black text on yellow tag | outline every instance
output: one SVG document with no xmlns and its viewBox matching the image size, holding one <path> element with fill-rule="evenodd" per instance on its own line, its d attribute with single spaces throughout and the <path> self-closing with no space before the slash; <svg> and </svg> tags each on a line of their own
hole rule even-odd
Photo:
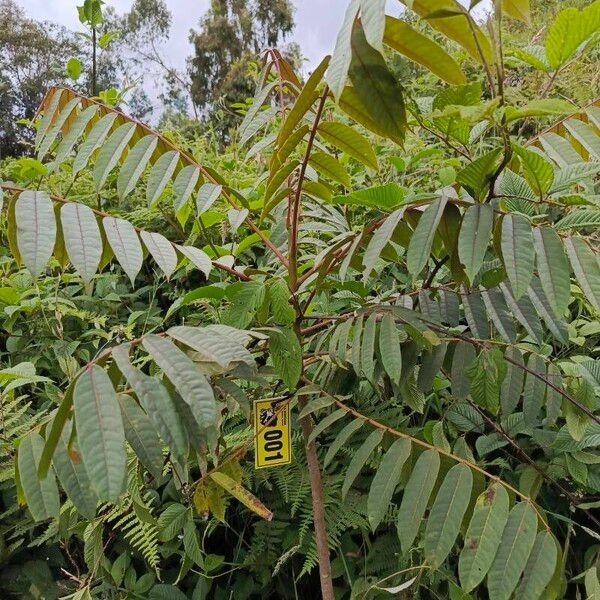
<svg viewBox="0 0 600 600">
<path fill-rule="evenodd" d="M 259 400 L 254 403 L 255 456 L 255 469 L 264 468 L 291 463 L 291 437 L 290 408 L 288 400 L 276 402 L 269 400 Z"/>
</svg>

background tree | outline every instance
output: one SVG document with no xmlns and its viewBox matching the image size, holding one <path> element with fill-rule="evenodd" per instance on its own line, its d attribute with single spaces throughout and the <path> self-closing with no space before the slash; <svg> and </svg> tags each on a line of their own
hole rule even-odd
<svg viewBox="0 0 600 600">
<path fill-rule="evenodd" d="M 188 68 L 191 81 L 191 94 L 193 102 L 201 112 L 213 108 L 222 100 L 227 106 L 251 96 L 256 82 L 251 76 L 249 64 L 257 61 L 261 50 L 280 44 L 293 29 L 294 25 L 292 3 L 288 0 L 255 0 L 251 2 L 240 0 L 212 0 L 211 7 L 200 22 L 199 31 L 190 31 L 190 38 L 195 54 L 188 60 Z M 233 121 L 229 118 L 223 118 L 219 129 L 226 131 Z"/>
<path fill-rule="evenodd" d="M 32 119 L 42 99 L 48 85 L 63 83 L 68 79 L 64 69 L 65 63 L 71 55 L 78 51 L 79 45 L 73 34 L 64 28 L 51 23 L 40 23 L 26 17 L 23 11 L 14 0 L 0 0 L 0 158 L 26 152 L 31 138 L 31 130 L 20 125 L 18 121 L 24 119 Z"/>
</svg>

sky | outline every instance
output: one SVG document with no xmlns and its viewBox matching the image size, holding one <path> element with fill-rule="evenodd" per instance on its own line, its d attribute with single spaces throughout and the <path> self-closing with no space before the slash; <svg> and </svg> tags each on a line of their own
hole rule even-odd
<svg viewBox="0 0 600 600">
<path fill-rule="evenodd" d="M 286 41 L 296 41 L 300 46 L 303 54 L 307 60 L 304 70 L 307 74 L 318 64 L 325 55 L 333 51 L 337 35 L 349 0 L 292 0 L 295 7 L 295 30 Z M 192 50 L 188 40 L 190 28 L 197 28 L 200 18 L 209 8 L 210 0 L 166 0 L 167 5 L 172 14 L 172 25 L 169 38 L 160 50 L 168 65 L 184 71 L 186 57 L 191 56 Z M 78 20 L 76 6 L 82 0 L 16 0 L 29 16 L 39 21 L 49 20 L 58 23 L 72 30 L 81 31 L 82 27 Z M 126 12 L 132 4 L 132 0 L 105 0 L 106 6 L 112 6 L 120 14 Z M 402 4 L 396 0 L 387 0 L 387 14 L 400 15 Z M 155 102 L 158 87 L 151 82 L 144 82 L 143 86 Z M 469 0 L 460 0 L 465 5 Z"/>
<path fill-rule="evenodd" d="M 322 57 L 333 50 L 338 29 L 340 27 L 348 0 L 294 0 L 296 28 L 290 39 L 299 43 L 304 54 L 308 60 L 308 70 L 320 62 Z M 173 67 L 183 68 L 187 56 L 191 54 L 191 47 L 188 42 L 188 32 L 191 27 L 197 27 L 200 18 L 209 8 L 210 0 L 166 0 L 173 17 L 171 35 L 164 47 L 164 53 Z M 29 16 L 38 20 L 50 20 L 75 30 L 82 30 L 77 17 L 76 5 L 80 3 L 76 0 L 16 0 Z M 123 13 L 131 6 L 132 0 L 105 0 L 107 6 L 113 6 L 119 13 Z M 398 12 L 399 1 L 389 2 L 391 14 Z"/>
</svg>

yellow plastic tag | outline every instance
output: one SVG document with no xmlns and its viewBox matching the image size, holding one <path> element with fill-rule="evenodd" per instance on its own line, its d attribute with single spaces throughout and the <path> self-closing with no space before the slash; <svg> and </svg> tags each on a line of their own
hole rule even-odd
<svg viewBox="0 0 600 600">
<path fill-rule="evenodd" d="M 255 469 L 277 466 L 291 463 L 291 438 L 290 405 L 288 400 L 279 401 L 265 400 L 259 400 L 254 402 L 255 459 Z"/>
</svg>

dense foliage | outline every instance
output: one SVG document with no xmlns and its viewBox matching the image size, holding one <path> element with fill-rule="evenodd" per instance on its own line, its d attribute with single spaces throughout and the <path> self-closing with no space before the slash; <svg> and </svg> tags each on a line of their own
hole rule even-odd
<svg viewBox="0 0 600 600">
<path fill-rule="evenodd" d="M 180 130 L 155 131 L 105 100 L 60 85 L 48 89 L 35 122 L 35 154 L 1 164 L 0 322 L 2 327 L 0 383 L 0 587 L 7 598 L 141 598 L 160 599 L 345 598 L 555 599 L 600 597 L 600 362 L 600 263 L 598 259 L 600 121 L 597 81 L 581 84 L 598 67 L 600 0 L 543 14 L 543 31 L 529 29 L 541 12 L 527 0 L 498 0 L 484 25 L 477 0 L 467 9 L 452 0 L 406 0 L 405 20 L 386 15 L 384 0 L 351 0 L 334 50 L 305 81 L 278 50 L 265 51 L 254 97 L 225 150 Z M 257 438 L 287 409 L 292 409 L 291 463 L 255 470 L 252 456 Z M 273 411 L 255 420 L 255 402 L 269 400 Z"/>
</svg>

